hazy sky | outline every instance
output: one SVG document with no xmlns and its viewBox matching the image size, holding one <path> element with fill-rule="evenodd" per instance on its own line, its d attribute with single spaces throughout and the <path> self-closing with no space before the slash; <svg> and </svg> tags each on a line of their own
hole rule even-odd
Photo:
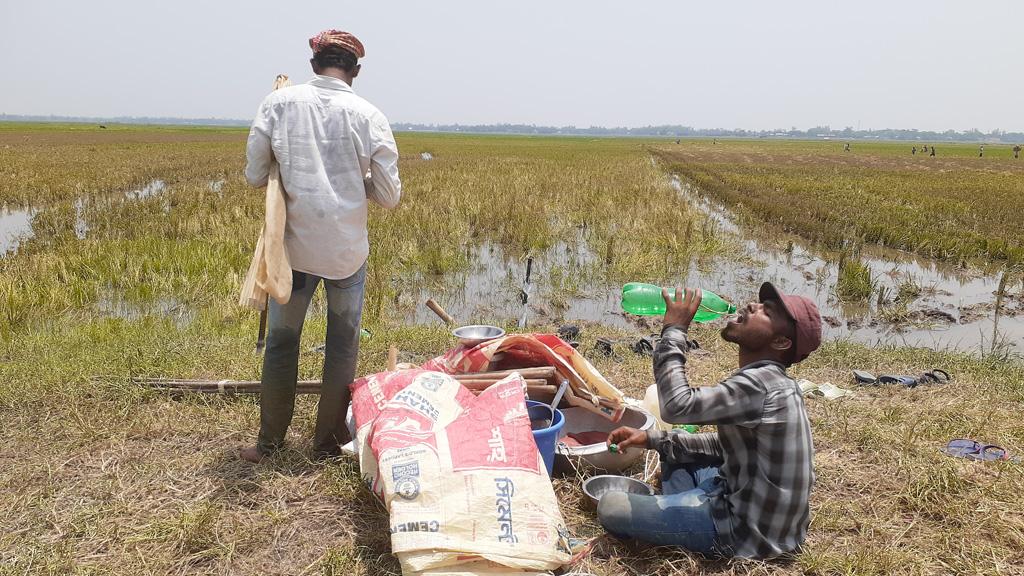
<svg viewBox="0 0 1024 576">
<path fill-rule="evenodd" d="M 100 116 L 150 116 L 250 118 L 278 72 L 301 82 L 310 79 L 308 37 L 327 27 L 355 32 L 368 51 L 354 89 L 382 109 L 392 122 L 632 126 L 662 124 L 759 129 L 828 124 L 832 127 L 1007 130 L 1024 131 L 1024 0 L 992 0 L 984 2 L 922 0 L 765 2 L 623 1 L 514 1 L 352 2 L 140 0 L 88 1 L 0 0 L 0 113 Z"/>
</svg>

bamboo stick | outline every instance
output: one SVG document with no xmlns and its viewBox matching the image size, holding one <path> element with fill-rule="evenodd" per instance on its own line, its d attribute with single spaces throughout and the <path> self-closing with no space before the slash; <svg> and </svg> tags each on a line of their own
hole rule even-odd
<svg viewBox="0 0 1024 576">
<path fill-rule="evenodd" d="M 528 386 L 527 391 L 528 395 L 539 394 L 545 394 L 553 396 L 557 391 L 557 387 L 552 385 L 537 385 L 533 386 Z M 487 389 L 471 389 L 470 391 L 477 396 L 484 392 Z"/>
<path fill-rule="evenodd" d="M 257 380 L 225 380 L 221 381 L 213 380 L 162 378 L 132 378 L 134 383 L 156 386 L 190 388 L 208 386 L 216 388 L 221 385 L 237 388 L 248 386 L 259 386 L 261 382 Z M 553 378 L 556 374 L 555 367 L 548 366 L 527 368 L 451 375 L 454 379 L 461 381 L 470 380 L 483 380 L 498 381 L 517 371 L 526 380 Z M 320 380 L 303 380 L 296 383 L 300 385 L 320 385 Z"/>
<path fill-rule="evenodd" d="M 523 378 L 550 378 L 555 376 L 557 370 L 552 366 L 542 366 L 540 367 L 533 367 L 473 373 L 457 374 L 452 376 L 458 380 L 483 379 L 489 379 L 493 378 L 500 379 L 505 377 L 517 371 Z"/>
<path fill-rule="evenodd" d="M 135 378 L 134 382 L 167 391 L 186 391 L 216 393 L 259 393 L 261 388 L 261 381 L 241 381 L 227 380 L 221 381 L 205 380 L 157 379 Z M 503 371 L 495 375 L 487 376 L 483 373 L 465 375 L 461 378 L 455 378 L 462 385 L 471 389 L 483 390 L 506 377 Z M 318 380 L 306 380 L 297 382 L 296 387 L 297 393 L 319 393 L 322 383 Z M 549 381 L 544 378 L 524 378 L 527 387 L 549 386 Z M 543 367 L 539 370 L 535 370 L 532 374 L 547 374 Z"/>
<path fill-rule="evenodd" d="M 465 387 L 474 390 L 483 390 L 500 381 L 496 379 L 490 379 L 488 380 L 460 380 L 459 383 Z M 541 379 L 524 379 L 526 383 L 527 387 L 531 387 L 548 385 L 547 380 Z"/>
</svg>

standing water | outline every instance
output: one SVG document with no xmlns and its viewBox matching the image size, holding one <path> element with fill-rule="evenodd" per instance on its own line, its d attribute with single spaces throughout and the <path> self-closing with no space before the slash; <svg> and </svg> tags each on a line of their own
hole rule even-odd
<svg viewBox="0 0 1024 576">
<path fill-rule="evenodd" d="M 0 207 L 0 257 L 16 251 L 19 244 L 32 236 L 32 221 L 35 211 L 31 209 L 11 209 L 6 206 Z"/>
</svg>

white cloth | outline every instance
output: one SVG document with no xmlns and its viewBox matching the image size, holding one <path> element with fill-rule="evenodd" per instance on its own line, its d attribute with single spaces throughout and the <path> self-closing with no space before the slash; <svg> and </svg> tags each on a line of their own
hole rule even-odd
<svg viewBox="0 0 1024 576">
<path fill-rule="evenodd" d="M 397 147 L 387 119 L 377 108 L 354 93 L 345 81 L 325 76 L 317 76 L 308 83 L 275 90 L 262 103 L 250 131 L 247 147 L 246 179 L 252 186 L 264 186 L 267 182 L 272 159 L 278 162 L 287 202 L 285 244 L 292 269 L 330 279 L 345 279 L 359 270 L 369 254 L 367 227 L 367 200 L 371 199 L 388 209 L 397 205 L 401 194 Z M 370 179 L 363 181 L 369 171 Z"/>
<path fill-rule="evenodd" d="M 290 300 L 293 276 L 284 242 L 284 237 L 286 222 L 286 200 L 280 180 L 280 171 L 276 162 L 271 160 L 268 170 L 269 176 L 266 189 L 264 226 L 260 233 L 251 263 L 243 283 L 239 301 L 240 305 L 265 312 L 269 296 L 273 297 L 279 304 L 285 304 Z M 277 90 L 292 85 L 286 75 L 277 75 L 272 89 Z"/>
</svg>

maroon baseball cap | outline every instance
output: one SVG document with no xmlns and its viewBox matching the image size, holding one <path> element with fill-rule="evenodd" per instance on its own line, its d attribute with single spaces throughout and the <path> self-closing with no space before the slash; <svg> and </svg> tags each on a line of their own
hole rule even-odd
<svg viewBox="0 0 1024 576">
<path fill-rule="evenodd" d="M 803 360 L 820 345 L 822 332 L 821 319 L 817 306 L 812 300 L 803 296 L 784 294 L 769 282 L 764 282 L 759 289 L 759 299 L 762 303 L 768 300 L 774 300 L 780 302 L 788 315 L 794 322 L 795 326 L 793 363 L 797 363 Z"/>
</svg>

